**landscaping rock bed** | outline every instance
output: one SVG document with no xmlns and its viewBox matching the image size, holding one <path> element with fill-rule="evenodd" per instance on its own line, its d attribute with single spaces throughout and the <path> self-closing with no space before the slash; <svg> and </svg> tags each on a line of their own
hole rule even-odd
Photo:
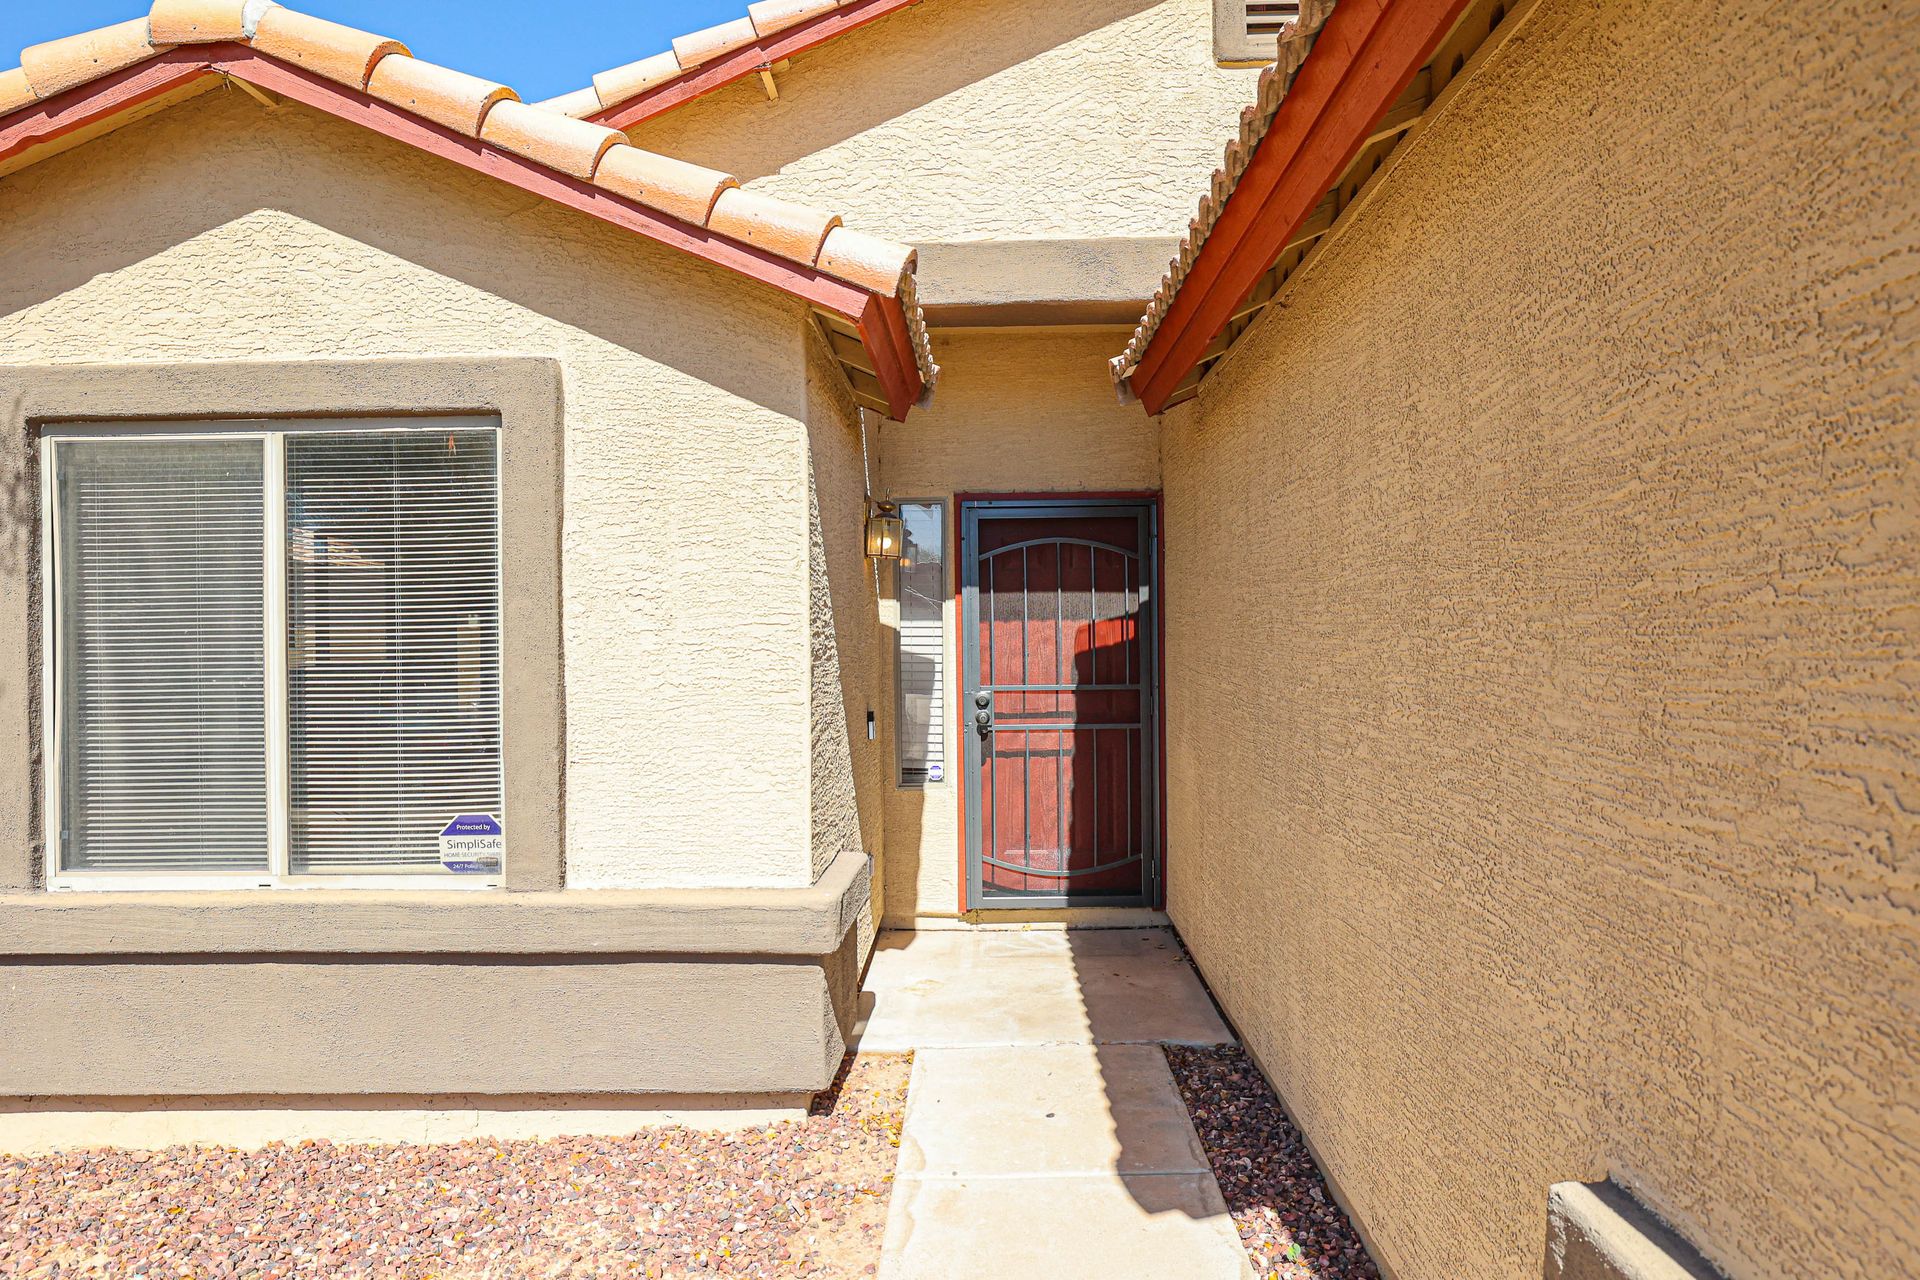
<svg viewBox="0 0 1920 1280">
<path fill-rule="evenodd" d="M 805 1120 L 728 1133 L 662 1126 L 623 1137 L 420 1145 L 277 1144 L 256 1151 L 180 1146 L 150 1153 L 99 1149 L 33 1158 L 0 1157 L 0 1275 L 15 1277 L 213 1278 L 388 1277 L 416 1280 L 517 1280 L 536 1277 L 869 1277 L 876 1269 L 904 1111 L 909 1065 L 904 1055 L 855 1058 Z"/>
<path fill-rule="evenodd" d="M 1379 1273 L 1343 1210 L 1335 1201 L 1302 1138 L 1252 1060 L 1240 1046 L 1204 1048 L 1166 1046 L 1168 1063 L 1259 1280 L 1379 1280 Z"/>
</svg>

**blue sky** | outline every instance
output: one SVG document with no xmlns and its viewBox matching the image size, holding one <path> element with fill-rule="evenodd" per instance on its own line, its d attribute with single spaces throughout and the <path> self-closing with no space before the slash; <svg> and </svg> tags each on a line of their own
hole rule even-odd
<svg viewBox="0 0 1920 1280">
<path fill-rule="evenodd" d="M 666 49 L 673 36 L 744 15 L 746 0 L 478 0 L 293 0 L 292 8 L 402 40 L 420 57 L 512 85 L 524 99 L 535 100 L 585 86 L 594 72 Z M 0 0 L 0 69 L 17 65 L 19 50 L 32 44 L 142 15 L 151 0 Z"/>
</svg>

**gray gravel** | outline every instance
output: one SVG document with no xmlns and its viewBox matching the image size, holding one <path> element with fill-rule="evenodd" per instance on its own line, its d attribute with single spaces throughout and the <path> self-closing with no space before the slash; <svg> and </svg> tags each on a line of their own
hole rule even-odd
<svg viewBox="0 0 1920 1280">
<path fill-rule="evenodd" d="M 391 1277 L 413 1280 L 523 1280 L 530 1277 L 863 1276 L 874 1273 L 896 1157 L 908 1075 L 905 1057 L 857 1058 L 806 1120 L 723 1134 L 664 1126 L 621 1137 L 420 1145 L 278 1144 L 254 1151 L 187 1145 L 151 1153 L 93 1150 L 34 1158 L 0 1157 L 0 1276 L 152 1278 Z"/>
</svg>

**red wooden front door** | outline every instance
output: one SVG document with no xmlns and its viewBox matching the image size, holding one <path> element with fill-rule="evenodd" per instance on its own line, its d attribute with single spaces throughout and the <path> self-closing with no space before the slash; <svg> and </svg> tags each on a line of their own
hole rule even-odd
<svg viewBox="0 0 1920 1280">
<path fill-rule="evenodd" d="M 1157 888 L 1157 773 L 1154 729 L 1153 510 L 1138 502 L 1037 500 L 971 503 L 963 509 L 965 675 L 962 712 L 967 745 L 969 906 L 1040 906 L 1097 903 L 1152 905 Z"/>
</svg>

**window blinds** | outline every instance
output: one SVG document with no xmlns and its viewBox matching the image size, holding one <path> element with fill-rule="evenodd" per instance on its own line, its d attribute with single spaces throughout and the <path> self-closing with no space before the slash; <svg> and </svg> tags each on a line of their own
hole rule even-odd
<svg viewBox="0 0 1920 1280">
<path fill-rule="evenodd" d="M 439 871 L 438 834 L 456 814 L 502 814 L 500 631 L 501 625 L 495 435 L 491 430 L 291 434 L 286 442 L 290 872 Z"/>
<path fill-rule="evenodd" d="M 59 601 L 60 645 L 54 673 L 61 724 L 59 834 L 61 866 L 92 871 L 241 871 L 267 868 L 269 824 L 265 716 L 263 445 L 260 440 L 133 440 L 57 442 L 55 588 Z"/>
<path fill-rule="evenodd" d="M 898 572 L 899 626 L 897 664 L 898 703 L 896 721 L 900 786 L 916 786 L 942 780 L 944 765 L 943 655 L 943 604 L 945 596 L 942 505 L 936 503 L 902 503 L 904 546 Z"/>
</svg>

